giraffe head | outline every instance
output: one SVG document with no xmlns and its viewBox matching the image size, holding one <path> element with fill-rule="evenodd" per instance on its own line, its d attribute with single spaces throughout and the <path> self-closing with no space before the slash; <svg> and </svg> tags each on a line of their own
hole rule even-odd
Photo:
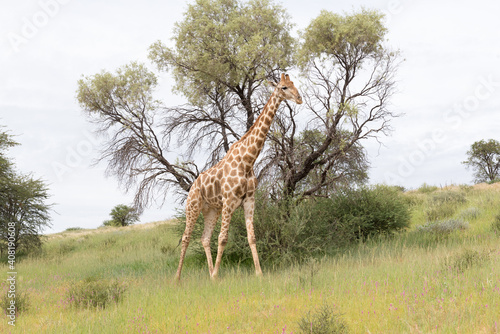
<svg viewBox="0 0 500 334">
<path fill-rule="evenodd" d="M 290 79 L 288 74 L 281 74 L 281 78 L 280 82 L 276 84 L 271 82 L 272 85 L 276 87 L 276 90 L 278 90 L 278 96 L 284 99 L 293 101 L 297 103 L 298 104 L 302 104 L 302 98 L 294 84 Z"/>
</svg>

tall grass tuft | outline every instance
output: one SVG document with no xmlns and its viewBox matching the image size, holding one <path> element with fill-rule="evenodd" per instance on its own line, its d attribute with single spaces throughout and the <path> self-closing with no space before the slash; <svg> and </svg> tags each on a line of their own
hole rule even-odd
<svg viewBox="0 0 500 334">
<path fill-rule="evenodd" d="M 310 312 L 300 320 L 299 324 L 300 332 L 298 333 L 307 334 L 345 334 L 349 333 L 348 327 L 342 318 L 342 315 L 335 312 L 331 306 L 327 304 L 323 304 L 319 309 L 312 313 Z"/>
<path fill-rule="evenodd" d="M 500 214 L 496 216 L 491 226 L 492 231 L 495 233 L 500 234 Z"/>
<path fill-rule="evenodd" d="M 445 264 L 444 264 L 446 268 L 459 272 L 463 272 L 466 270 L 476 266 L 480 266 L 489 260 L 489 254 L 486 252 L 479 252 L 474 250 L 466 249 L 460 253 L 450 258 L 446 259 Z"/>
<path fill-rule="evenodd" d="M 459 215 L 461 219 L 466 220 L 473 220 L 478 218 L 481 213 L 481 212 L 478 208 L 474 207 L 470 207 L 462 211 Z"/>
<path fill-rule="evenodd" d="M 459 205 L 466 203 L 467 200 L 463 192 L 459 191 L 447 190 L 433 193 L 428 199 L 427 203 L 427 207 L 425 211 L 426 216 L 428 221 L 435 221 L 441 219 L 448 218 L 454 215 L 457 210 Z"/>
<path fill-rule="evenodd" d="M 68 292 L 68 299 L 75 307 L 90 308 L 105 308 L 108 304 L 120 302 L 123 298 L 124 293 L 126 289 L 124 285 L 115 280 L 103 279 L 99 279 L 95 277 L 90 277 L 85 280 L 74 283 L 70 288 Z"/>
<path fill-rule="evenodd" d="M 17 315 L 21 313 L 26 312 L 30 307 L 30 297 L 28 293 L 21 291 L 16 291 L 15 295 L 15 314 Z M 9 309 L 13 304 L 11 303 L 14 299 L 9 297 L 9 295 L 6 290 L 1 297 L 0 302 L 0 307 L 4 310 L 5 314 L 11 314 Z"/>
</svg>

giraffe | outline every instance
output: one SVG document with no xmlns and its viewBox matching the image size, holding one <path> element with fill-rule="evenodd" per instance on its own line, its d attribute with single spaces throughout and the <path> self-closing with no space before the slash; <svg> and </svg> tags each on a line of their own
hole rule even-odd
<svg viewBox="0 0 500 334">
<path fill-rule="evenodd" d="M 232 145 L 224 157 L 214 166 L 199 175 L 191 187 L 186 201 L 186 227 L 181 240 L 182 244 L 180 259 L 175 279 L 179 281 L 186 251 L 189 244 L 192 231 L 200 212 L 204 215 L 204 229 L 201 239 L 206 255 L 211 279 L 217 278 L 223 252 L 228 240 L 228 230 L 233 212 L 241 205 L 243 206 L 248 240 L 252 255 L 257 276 L 261 276 L 262 272 L 257 251 L 253 222 L 254 207 L 257 182 L 253 169 L 254 164 L 264 145 L 265 140 L 278 107 L 283 100 L 292 100 L 298 104 L 302 104 L 302 98 L 287 74 L 282 74 L 280 83 L 270 83 L 275 86 L 273 93 L 257 119 L 247 132 L 236 142 Z M 217 219 L 222 214 L 220 233 L 218 239 L 218 248 L 214 267 L 210 247 L 210 241 Z"/>
</svg>

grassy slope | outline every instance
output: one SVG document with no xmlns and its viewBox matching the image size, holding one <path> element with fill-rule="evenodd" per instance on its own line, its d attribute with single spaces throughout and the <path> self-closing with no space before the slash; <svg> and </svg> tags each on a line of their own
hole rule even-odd
<svg viewBox="0 0 500 334">
<path fill-rule="evenodd" d="M 268 267 L 262 280 L 257 278 L 247 268 L 222 268 L 220 281 L 210 282 L 206 265 L 188 256 L 180 286 L 172 283 L 178 259 L 177 239 L 168 223 L 117 229 L 67 232 L 51 236 L 41 256 L 24 260 L 17 264 L 18 288 L 28 292 L 31 308 L 18 316 L 15 329 L 8 325 L 6 320 L 0 322 L 0 333 L 150 333 L 298 333 L 298 320 L 311 311 L 326 303 L 339 312 L 353 333 L 500 333 L 500 257 L 499 236 L 491 231 L 491 224 L 500 212 L 500 190 L 488 188 L 479 190 L 455 188 L 467 196 L 467 202 L 458 206 L 455 215 L 470 207 L 479 208 L 479 217 L 469 220 L 470 228 L 440 239 L 415 233 L 415 226 L 425 223 L 425 214 L 431 194 L 414 193 L 406 195 L 415 203 L 411 230 L 388 240 L 374 240 L 355 246 L 341 255 L 280 271 Z M 66 293 L 73 283 L 92 276 L 118 279 L 126 284 L 127 289 L 124 300 L 103 310 L 88 310 L 71 307 Z M 488 258 L 460 271 L 450 269 L 465 250 L 472 250 Z"/>
</svg>

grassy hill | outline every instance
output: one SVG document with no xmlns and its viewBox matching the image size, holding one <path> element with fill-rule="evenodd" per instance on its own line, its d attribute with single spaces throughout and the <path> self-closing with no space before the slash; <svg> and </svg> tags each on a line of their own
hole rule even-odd
<svg viewBox="0 0 500 334">
<path fill-rule="evenodd" d="M 321 318 L 321 310 L 333 316 L 329 321 L 344 325 L 352 333 L 500 333 L 500 189 L 498 185 L 456 186 L 439 189 L 427 186 L 403 194 L 412 206 L 411 229 L 390 238 L 378 238 L 354 245 L 333 256 L 282 269 L 264 268 L 264 278 L 255 278 L 252 268 L 222 266 L 219 281 L 210 281 L 205 262 L 194 256 L 187 256 L 181 285 L 176 285 L 172 280 L 177 266 L 179 251 L 176 247 L 179 239 L 173 232 L 173 222 L 160 222 L 121 228 L 67 231 L 49 236 L 41 254 L 22 259 L 17 264 L 17 290 L 23 292 L 17 302 L 27 304 L 28 308 L 16 317 L 16 327 L 9 326 L 6 319 L 0 322 L 0 333 L 300 333 L 299 322 L 328 323 L 328 317 Z M 9 271 L 7 265 L 1 265 L 5 275 Z M 7 290 L 7 284 L 3 280 L 2 289 Z"/>
</svg>

